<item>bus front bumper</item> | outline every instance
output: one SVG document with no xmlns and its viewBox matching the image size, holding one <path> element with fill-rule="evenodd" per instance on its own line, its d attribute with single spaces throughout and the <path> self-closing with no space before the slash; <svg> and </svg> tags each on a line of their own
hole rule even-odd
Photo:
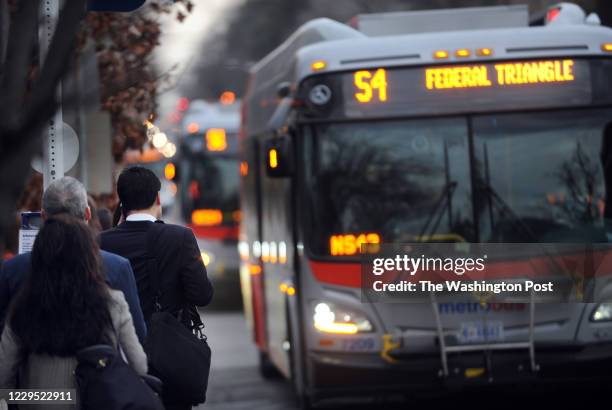
<svg viewBox="0 0 612 410">
<path fill-rule="evenodd" d="M 316 400 L 340 396 L 378 396 L 382 393 L 408 393 L 476 386 L 497 386 L 542 383 L 588 382 L 601 381 L 612 378 L 612 344 L 599 344 L 584 346 L 564 346 L 536 347 L 536 361 L 540 370 L 532 372 L 527 350 L 513 351 L 497 351 L 486 354 L 482 352 L 448 356 L 449 376 L 442 375 L 440 354 L 418 355 L 398 358 L 397 362 L 392 364 L 385 361 L 377 354 L 365 354 L 314 352 L 310 354 L 311 382 L 309 392 Z"/>
</svg>

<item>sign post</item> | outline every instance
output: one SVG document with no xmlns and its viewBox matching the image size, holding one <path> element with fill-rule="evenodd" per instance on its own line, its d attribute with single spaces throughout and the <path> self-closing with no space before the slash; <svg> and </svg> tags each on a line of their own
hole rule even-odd
<svg viewBox="0 0 612 410">
<path fill-rule="evenodd" d="M 45 189 L 54 181 L 64 176 L 63 129 L 63 123 L 62 108 L 61 103 L 56 113 L 49 121 L 46 136 L 43 140 L 43 188 Z M 41 3 L 42 25 L 39 30 L 40 65 L 45 61 L 56 27 L 59 16 L 60 0 L 45 0 Z M 61 86 L 58 86 L 57 92 L 58 96 L 58 101 L 61 101 Z"/>
<path fill-rule="evenodd" d="M 64 141 L 63 131 L 64 127 L 61 102 L 61 86 L 58 86 L 57 95 L 60 104 L 57 112 L 49 121 L 43 145 L 43 188 L 45 189 L 54 181 L 63 177 L 65 172 L 64 153 L 63 145 Z M 64 2 L 60 0 L 42 0 L 41 7 L 42 24 L 39 28 L 39 35 L 40 65 L 42 66 L 49 50 L 59 19 L 60 7 Z M 88 0 L 88 11 L 126 12 L 133 11 L 144 4 L 146 0 Z"/>
</svg>

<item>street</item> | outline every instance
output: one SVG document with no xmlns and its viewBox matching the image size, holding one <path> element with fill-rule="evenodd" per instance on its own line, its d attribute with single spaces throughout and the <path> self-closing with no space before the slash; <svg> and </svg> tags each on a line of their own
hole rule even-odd
<svg viewBox="0 0 612 410">
<path fill-rule="evenodd" d="M 292 409 L 297 408 L 295 399 L 288 383 L 281 379 L 272 381 L 264 380 L 259 373 L 257 365 L 258 361 L 256 348 L 248 336 L 245 321 L 240 311 L 218 311 L 208 312 L 204 311 L 203 317 L 206 327 L 209 343 L 213 352 L 211 373 L 209 381 L 207 403 L 196 409 L 218 410 L 239 409 L 257 410 Z"/>
</svg>

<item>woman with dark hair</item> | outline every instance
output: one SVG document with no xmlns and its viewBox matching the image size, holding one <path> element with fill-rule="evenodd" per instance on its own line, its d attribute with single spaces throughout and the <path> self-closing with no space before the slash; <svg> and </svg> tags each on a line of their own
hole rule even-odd
<svg viewBox="0 0 612 410">
<path fill-rule="evenodd" d="M 105 282 L 99 259 L 98 245 L 91 231 L 84 222 L 62 215 L 46 220 L 34 244 L 32 255 L 32 269 L 12 305 L 0 343 L 0 389 L 17 387 L 34 389 L 77 388 L 73 373 L 76 367 L 75 353 L 81 349 L 98 344 L 108 344 L 121 348 L 131 366 L 142 376 L 147 372 L 146 356 L 137 338 L 128 306 L 121 291 L 110 290 Z M 19 387 L 16 381 L 19 373 Z M 53 406 L 57 410 L 62 407 Z"/>
</svg>

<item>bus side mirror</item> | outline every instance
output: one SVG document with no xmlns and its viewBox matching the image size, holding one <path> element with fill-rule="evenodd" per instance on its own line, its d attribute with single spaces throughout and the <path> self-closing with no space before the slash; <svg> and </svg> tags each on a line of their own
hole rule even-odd
<svg viewBox="0 0 612 410">
<path fill-rule="evenodd" d="M 281 136 L 268 139 L 265 144 L 265 153 L 266 173 L 268 177 L 275 178 L 281 178 L 291 176 L 293 173 L 293 162 L 291 140 L 288 135 L 281 135 Z"/>
</svg>

